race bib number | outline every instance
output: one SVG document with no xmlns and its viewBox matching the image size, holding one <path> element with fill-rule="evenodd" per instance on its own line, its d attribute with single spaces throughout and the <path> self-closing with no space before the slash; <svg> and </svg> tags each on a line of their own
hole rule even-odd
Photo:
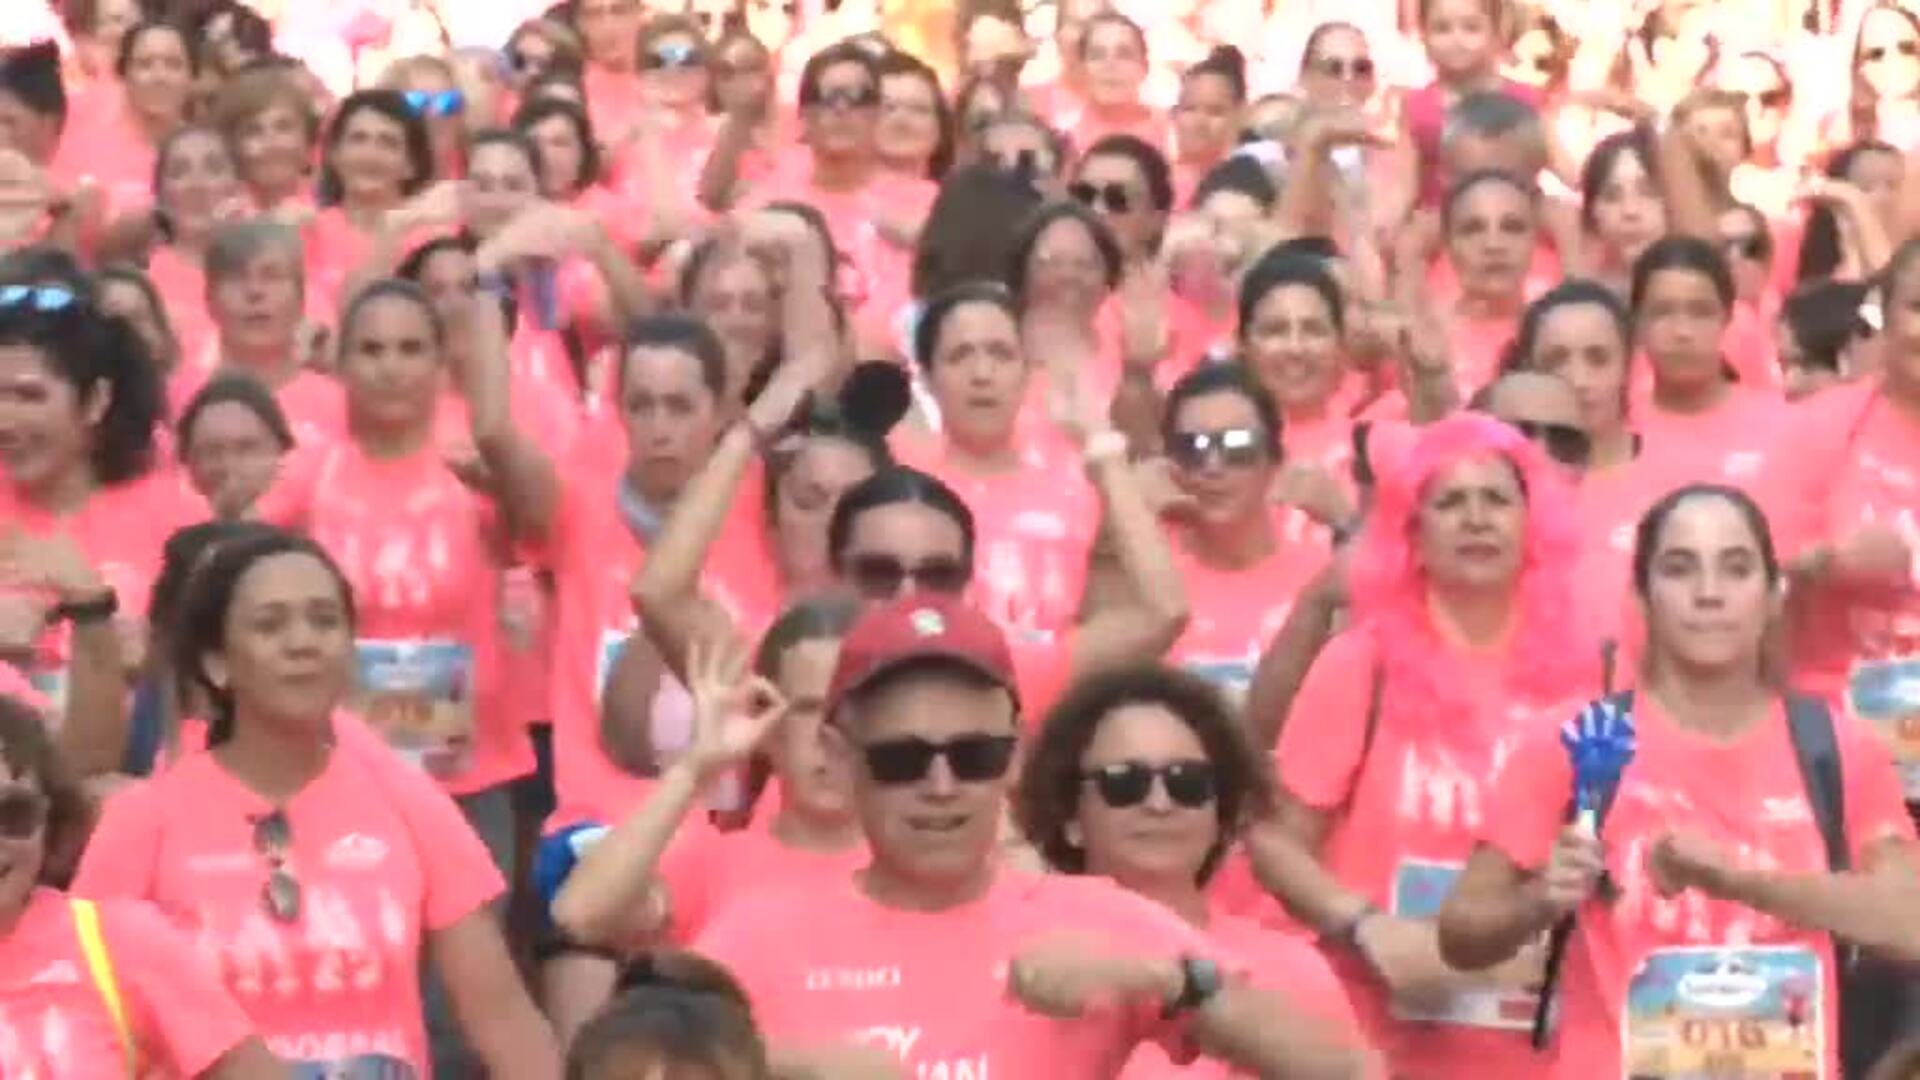
<svg viewBox="0 0 1920 1080">
<path fill-rule="evenodd" d="M 417 1080 L 417 1074 L 408 1062 L 386 1055 L 370 1054 L 334 1062 L 297 1061 L 290 1064 L 291 1080 Z"/>
<path fill-rule="evenodd" d="M 437 778 L 452 778 L 466 771 L 472 761 L 474 716 L 474 655 L 470 646 L 442 640 L 360 640 L 356 642 L 358 677 L 356 708 L 399 754 Z"/>
<path fill-rule="evenodd" d="M 1497 988 L 1467 990 L 1450 995 L 1443 1005 L 1413 1004 L 1397 1000 L 1392 1003 L 1392 1014 L 1400 1020 L 1447 1024 L 1504 1031 L 1530 1032 L 1538 1003 L 1538 994 Z M 1460 865 L 1409 860 L 1401 864 L 1395 874 L 1391 908 L 1394 915 L 1410 919 L 1431 919 L 1436 917 L 1464 867 Z"/>
<path fill-rule="evenodd" d="M 1734 948 L 1688 947 L 1656 950 L 1645 959 L 1630 984 L 1623 1014 L 1624 1073 L 1637 1079 L 1724 1077 L 1742 1080 L 1816 1080 L 1827 1075 L 1821 961 L 1813 949 L 1791 946 Z"/>
<path fill-rule="evenodd" d="M 1880 661 L 1863 661 L 1855 666 L 1848 679 L 1847 698 L 1850 711 L 1858 718 L 1872 724 L 1888 745 L 1900 774 L 1906 798 L 1910 801 L 1920 801 L 1920 658 L 1909 657 Z"/>
<path fill-rule="evenodd" d="M 1186 671 L 1206 681 L 1237 707 L 1245 704 L 1254 674 L 1254 664 L 1243 658 L 1189 657 L 1182 665 Z"/>
</svg>

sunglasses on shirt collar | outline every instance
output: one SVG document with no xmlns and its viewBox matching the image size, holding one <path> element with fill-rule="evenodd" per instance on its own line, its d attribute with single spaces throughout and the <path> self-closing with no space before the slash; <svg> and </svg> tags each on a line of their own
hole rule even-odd
<svg viewBox="0 0 1920 1080">
<path fill-rule="evenodd" d="M 965 783 L 981 783 L 997 780 L 1005 776 L 1010 766 L 1017 743 L 1015 735 L 973 734 L 937 742 L 918 737 L 876 740 L 860 746 L 868 773 L 876 783 L 887 786 L 899 786 L 920 782 L 928 776 L 936 759 L 944 760 L 954 780 Z"/>
<path fill-rule="evenodd" d="M 460 115 L 465 110 L 464 94 L 456 88 L 438 92 L 420 91 L 408 91 L 403 95 L 410 111 L 420 117 L 446 117 Z"/>
<path fill-rule="evenodd" d="M 1098 185 L 1086 182 L 1075 182 L 1068 185 L 1069 194 L 1076 200 L 1091 209 L 1104 209 L 1109 213 L 1124 214 L 1131 209 L 1133 198 L 1126 185 L 1116 182 L 1111 182 Z"/>
<path fill-rule="evenodd" d="M 303 891 L 298 880 L 288 866 L 292 845 L 291 823 L 283 809 L 277 808 L 269 813 L 252 818 L 252 842 L 256 853 L 267 862 L 269 874 L 262 890 L 262 906 L 279 923 L 290 924 L 299 920 L 302 908 Z"/>
</svg>

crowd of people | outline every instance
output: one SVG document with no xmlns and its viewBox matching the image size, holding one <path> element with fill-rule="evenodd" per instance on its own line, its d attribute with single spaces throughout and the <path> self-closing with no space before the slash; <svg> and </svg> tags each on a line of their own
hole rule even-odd
<svg viewBox="0 0 1920 1080">
<path fill-rule="evenodd" d="M 0 12 L 0 1077 L 948 1080 L 1212 1077 L 1912 1079 L 1920 1060 L 1920 9 L 1902 0 L 1042 0 L 485 0 L 7 0 Z"/>
</svg>

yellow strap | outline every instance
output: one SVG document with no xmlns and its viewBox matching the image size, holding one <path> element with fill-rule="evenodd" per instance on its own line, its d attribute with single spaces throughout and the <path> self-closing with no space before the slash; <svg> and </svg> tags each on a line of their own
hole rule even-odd
<svg viewBox="0 0 1920 1080">
<path fill-rule="evenodd" d="M 77 933 L 93 983 L 99 991 L 110 1014 L 122 1049 L 129 1077 L 136 1075 L 136 1058 L 135 1047 L 124 1004 L 101 928 L 97 907 L 89 900 L 74 898 L 70 901 Z"/>
</svg>

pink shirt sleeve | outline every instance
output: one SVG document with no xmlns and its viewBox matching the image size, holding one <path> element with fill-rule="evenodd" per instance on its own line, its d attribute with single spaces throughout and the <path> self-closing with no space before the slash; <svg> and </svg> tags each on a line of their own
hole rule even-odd
<svg viewBox="0 0 1920 1080">
<path fill-rule="evenodd" d="M 1331 641 L 1314 662 L 1300 688 L 1281 733 L 1276 752 L 1279 778 L 1290 794 L 1317 809 L 1332 810 L 1348 803 L 1362 765 L 1366 742 L 1366 719 L 1373 690 L 1377 652 L 1369 635 L 1350 630 Z"/>
<path fill-rule="evenodd" d="M 1863 866 L 1868 849 L 1890 836 L 1913 842 L 1916 836 L 1915 824 L 1905 805 L 1902 782 L 1881 736 L 1866 724 L 1846 716 L 1835 716 L 1836 736 L 1840 749 L 1847 823 L 1853 866 Z"/>
<path fill-rule="evenodd" d="M 390 793 L 417 846 L 423 875 L 422 927 L 429 932 L 444 929 L 489 904 L 506 890 L 504 881 L 485 845 L 461 813 L 454 800 L 431 779 L 394 755 L 372 732 L 361 726 L 343 735 L 341 745 L 363 759 L 378 774 L 377 781 Z M 336 718 L 336 724 L 357 725 L 359 721 Z"/>
<path fill-rule="evenodd" d="M 1523 738 L 1494 781 L 1480 841 L 1502 853 L 1521 869 L 1531 871 L 1544 867 L 1555 839 L 1566 822 L 1573 781 L 1571 765 L 1556 731 L 1536 731 Z"/>
<path fill-rule="evenodd" d="M 75 895 L 98 899 L 118 897 L 148 900 L 153 894 L 161 841 L 162 808 L 158 803 L 154 786 L 165 781 L 159 778 L 134 785 L 108 797 L 88 841 L 71 889 Z"/>
<path fill-rule="evenodd" d="M 273 482 L 255 503 L 255 512 L 260 521 L 283 528 L 294 529 L 302 527 L 312 504 L 327 446 L 302 445 L 285 455 Z"/>
<path fill-rule="evenodd" d="M 255 1034 L 251 1021 L 188 941 L 151 905 L 114 900 L 100 906 L 102 934 L 129 1013 L 129 1023 L 148 1062 L 165 1062 L 177 1076 L 198 1076 Z"/>
</svg>

